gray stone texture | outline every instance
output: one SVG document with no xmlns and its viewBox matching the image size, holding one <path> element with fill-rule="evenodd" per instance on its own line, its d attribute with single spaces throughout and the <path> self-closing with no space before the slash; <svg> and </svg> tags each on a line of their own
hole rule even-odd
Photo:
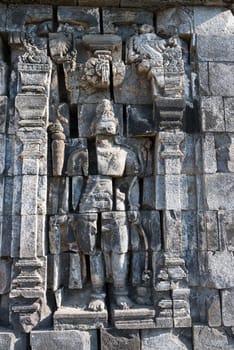
<svg viewBox="0 0 234 350">
<path fill-rule="evenodd" d="M 95 350 L 97 346 L 97 340 L 95 332 L 83 332 L 75 330 L 71 330 L 62 332 L 56 331 L 35 331 L 31 333 L 30 344 L 33 350 L 46 349 L 50 348 L 51 349 L 67 349 L 71 350 L 75 349 L 90 350 Z"/>
<path fill-rule="evenodd" d="M 231 0 L 169 0 L 67 0 L 30 2 L 2 1 L 0 8 L 0 281 L 0 326 L 0 349 L 20 350 L 33 349 L 71 349 L 104 350 L 108 349 L 229 350 L 234 349 L 234 274 L 234 200 L 234 7 Z"/>
</svg>

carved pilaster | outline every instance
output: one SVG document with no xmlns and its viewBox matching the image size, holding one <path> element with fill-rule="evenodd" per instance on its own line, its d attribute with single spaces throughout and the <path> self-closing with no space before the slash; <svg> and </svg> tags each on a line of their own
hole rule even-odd
<svg viewBox="0 0 234 350">
<path fill-rule="evenodd" d="M 46 315 L 46 273 L 47 265 L 46 258 L 42 256 L 43 249 L 38 249 L 38 242 L 44 241 L 43 237 L 44 233 L 43 229 L 45 220 L 46 208 L 45 204 L 46 198 L 43 198 L 43 192 L 45 195 L 47 188 L 46 176 L 47 152 L 47 142 L 48 102 L 51 71 L 51 61 L 36 47 L 24 41 L 25 53 L 19 57 L 17 95 L 15 100 L 16 114 L 16 134 L 20 147 L 17 151 L 16 157 L 20 160 L 19 176 L 17 177 L 18 185 L 20 192 L 20 203 L 19 254 L 14 263 L 10 297 L 11 302 L 10 307 L 11 321 L 15 328 L 28 333 Z"/>
<path fill-rule="evenodd" d="M 184 261 L 182 224 L 181 213 L 181 162 L 183 158 L 183 154 L 181 151 L 180 146 L 184 138 L 184 133 L 180 131 L 170 131 L 166 132 L 160 132 L 158 136 L 158 146 L 161 150 L 159 157 L 160 157 L 163 164 L 164 178 L 164 197 L 165 209 L 163 213 L 164 252 L 162 258 L 162 268 L 158 274 L 155 289 L 160 293 L 162 297 L 158 296 L 158 300 L 159 312 L 156 318 L 157 327 L 171 327 L 173 322 L 174 327 L 190 327 L 191 323 L 189 303 L 189 290 L 187 287 L 187 272 Z"/>
</svg>

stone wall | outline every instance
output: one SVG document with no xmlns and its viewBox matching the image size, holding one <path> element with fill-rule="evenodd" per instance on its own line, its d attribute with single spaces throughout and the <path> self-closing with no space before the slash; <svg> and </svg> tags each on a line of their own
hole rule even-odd
<svg viewBox="0 0 234 350">
<path fill-rule="evenodd" d="M 78 349 L 191 350 L 234 349 L 234 151 L 234 21 L 232 1 L 202 1 L 179 1 L 80 0 L 54 2 L 40 1 L 40 5 L 5 2 L 0 3 L 0 140 L 1 144 L 0 171 L 0 348 L 5 350 Z"/>
</svg>

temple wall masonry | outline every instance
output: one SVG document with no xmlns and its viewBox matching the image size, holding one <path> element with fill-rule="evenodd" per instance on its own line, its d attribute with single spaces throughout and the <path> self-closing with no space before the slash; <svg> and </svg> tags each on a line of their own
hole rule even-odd
<svg viewBox="0 0 234 350">
<path fill-rule="evenodd" d="M 37 2 L 5 1 L 0 2 L 0 307 L 0 349 L 5 350 L 116 350 L 234 350 L 234 11 L 233 1 L 114 0 L 42 1 Z"/>
</svg>

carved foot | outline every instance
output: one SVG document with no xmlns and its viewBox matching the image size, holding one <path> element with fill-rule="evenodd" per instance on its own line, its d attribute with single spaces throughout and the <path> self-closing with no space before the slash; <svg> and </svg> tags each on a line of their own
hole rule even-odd
<svg viewBox="0 0 234 350">
<path fill-rule="evenodd" d="M 116 296 L 116 303 L 121 309 L 126 310 L 130 308 L 134 305 L 132 301 L 126 296 Z"/>
<path fill-rule="evenodd" d="M 89 304 L 88 306 L 88 310 L 93 311 L 101 311 L 105 310 L 105 303 L 103 299 L 97 298 L 93 298 Z"/>
</svg>

